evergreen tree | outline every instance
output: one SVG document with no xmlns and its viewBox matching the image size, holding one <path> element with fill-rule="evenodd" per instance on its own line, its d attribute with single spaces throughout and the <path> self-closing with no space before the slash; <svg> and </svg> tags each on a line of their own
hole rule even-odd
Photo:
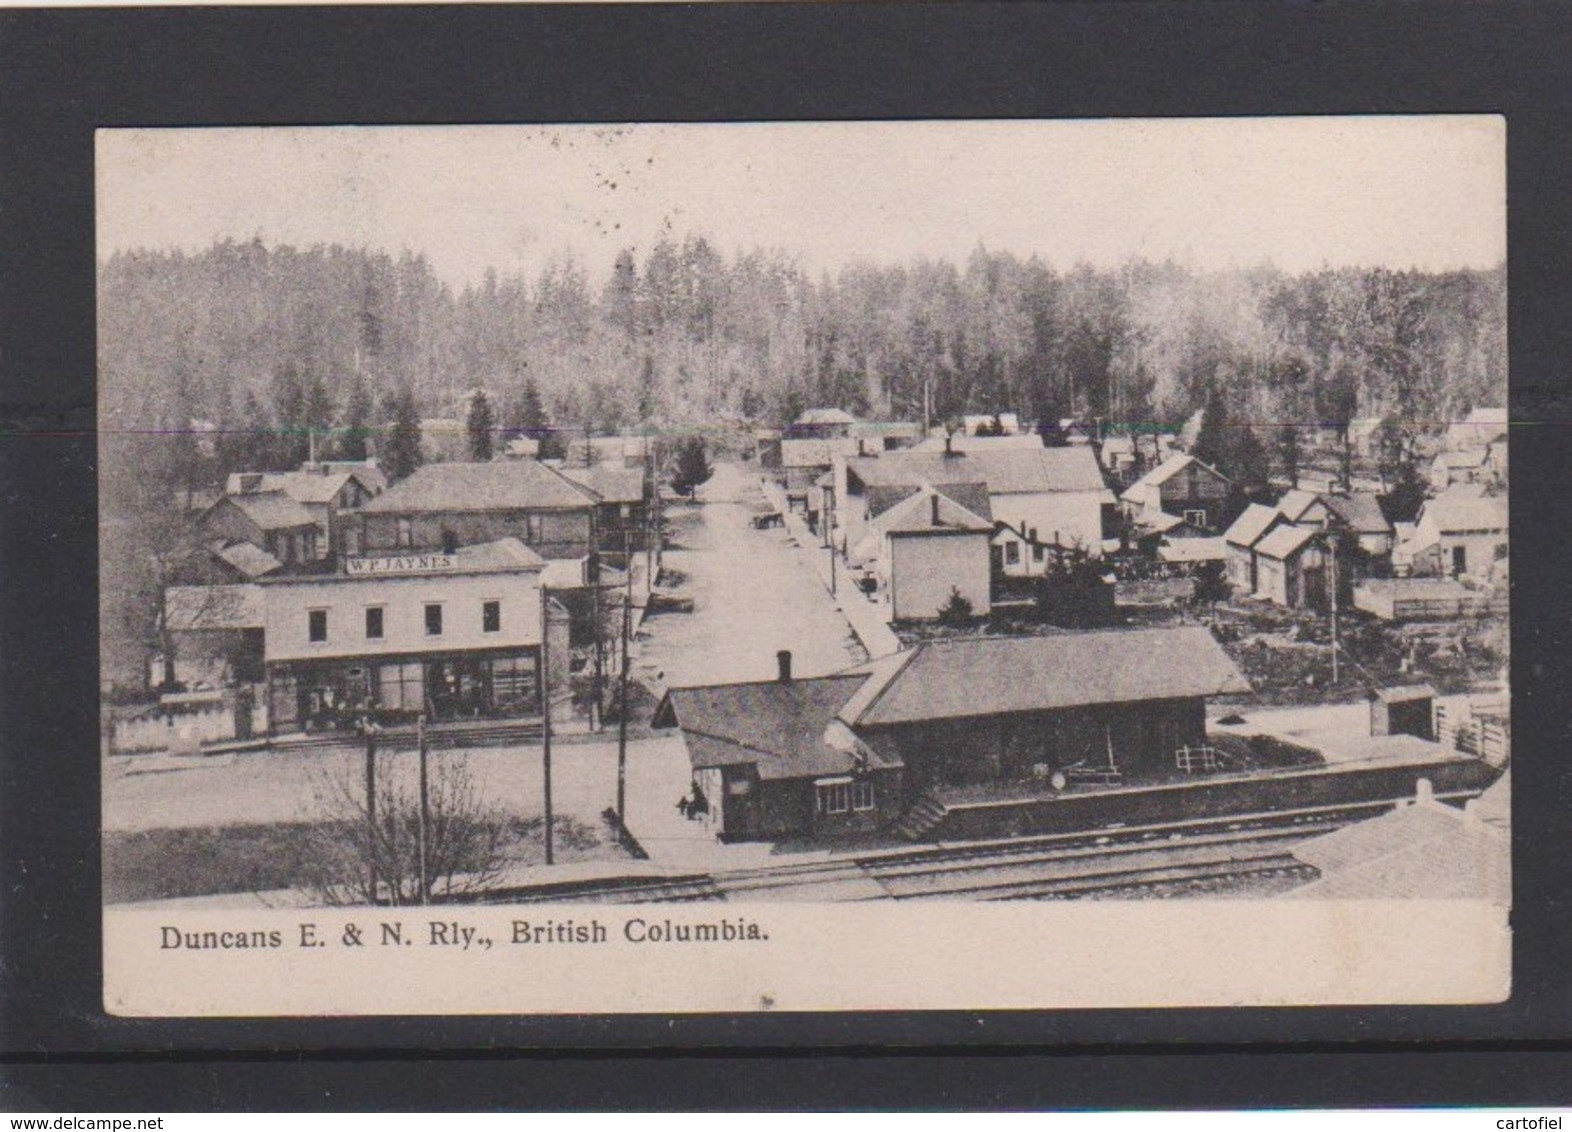
<svg viewBox="0 0 1572 1132">
<path fill-rule="evenodd" d="M 705 442 L 702 437 L 692 436 L 679 442 L 675 456 L 675 467 L 671 481 L 674 492 L 692 497 L 697 487 L 708 480 L 712 474 L 713 469 L 707 458 Z"/>
<path fill-rule="evenodd" d="M 471 396 L 466 425 L 470 458 L 478 463 L 488 461 L 493 457 L 495 420 L 490 401 L 483 389 L 476 389 Z"/>
<path fill-rule="evenodd" d="M 1233 424 L 1230 420 L 1225 396 L 1219 392 L 1213 394 L 1206 403 L 1191 454 L 1197 459 L 1232 477 L 1232 453 L 1235 440 Z"/>
<path fill-rule="evenodd" d="M 407 386 L 389 399 L 388 412 L 390 420 L 383 448 L 382 466 L 392 480 L 404 479 L 422 464 L 420 417 L 412 390 Z"/>
<path fill-rule="evenodd" d="M 263 470 L 282 471 L 297 467 L 305 460 L 308 451 L 305 384 L 298 366 L 291 360 L 274 369 L 271 396 L 274 412 L 274 425 Z"/>
<path fill-rule="evenodd" d="M 372 400 L 363 378 L 357 372 L 352 379 L 343 415 L 343 426 L 339 433 L 336 451 L 339 458 L 347 460 L 365 460 L 368 455 L 368 442 L 371 432 Z"/>
</svg>

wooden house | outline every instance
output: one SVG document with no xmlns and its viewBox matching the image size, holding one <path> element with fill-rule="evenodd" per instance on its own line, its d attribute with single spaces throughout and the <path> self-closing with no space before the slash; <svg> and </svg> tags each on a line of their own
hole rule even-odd
<svg viewBox="0 0 1572 1132">
<path fill-rule="evenodd" d="M 1227 555 L 1227 569 L 1228 579 L 1233 589 L 1246 595 L 1254 594 L 1258 586 L 1258 563 L 1256 547 L 1263 538 L 1285 519 L 1277 509 L 1260 504 L 1251 503 L 1230 526 L 1223 536 Z"/>
<path fill-rule="evenodd" d="M 261 491 L 221 497 L 199 517 L 198 523 L 205 542 L 248 543 L 264 551 L 287 567 L 315 561 L 321 557 L 319 550 L 320 529 L 317 517 L 282 491 Z"/>
<path fill-rule="evenodd" d="M 1287 608 L 1318 606 L 1326 601 L 1326 554 L 1323 535 L 1310 528 L 1284 524 L 1273 528 L 1255 543 L 1256 577 L 1255 595 Z"/>
<path fill-rule="evenodd" d="M 971 510 L 941 490 L 927 484 L 875 517 L 855 554 L 871 569 L 886 617 L 892 621 L 935 620 L 957 593 L 968 602 L 974 616 L 986 616 L 991 606 L 990 539 L 994 526 L 987 514 Z"/>
<path fill-rule="evenodd" d="M 1170 457 L 1138 479 L 1120 495 L 1128 515 L 1133 518 L 1143 512 L 1161 512 L 1181 518 L 1205 533 L 1217 533 L 1225 519 L 1232 482 L 1219 471 L 1186 453 Z"/>
<path fill-rule="evenodd" d="M 450 552 L 458 547 L 516 538 L 545 559 L 583 558 L 596 550 L 598 498 L 556 470 L 537 461 L 520 459 L 475 463 L 426 464 L 359 509 L 361 553 L 371 555 L 410 552 Z"/>
</svg>

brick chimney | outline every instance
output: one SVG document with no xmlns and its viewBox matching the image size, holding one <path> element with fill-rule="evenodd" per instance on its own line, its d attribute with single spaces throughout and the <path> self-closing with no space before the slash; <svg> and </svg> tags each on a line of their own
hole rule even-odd
<svg viewBox="0 0 1572 1132">
<path fill-rule="evenodd" d="M 782 683 L 790 683 L 792 679 L 792 654 L 790 650 L 778 650 L 776 655 L 778 666 L 778 681 Z"/>
</svg>

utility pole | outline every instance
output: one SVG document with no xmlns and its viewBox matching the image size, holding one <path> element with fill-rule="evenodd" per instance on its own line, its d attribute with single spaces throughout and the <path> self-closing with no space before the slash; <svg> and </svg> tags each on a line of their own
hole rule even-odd
<svg viewBox="0 0 1572 1132">
<path fill-rule="evenodd" d="M 1336 532 L 1328 530 L 1329 552 L 1330 606 L 1332 665 L 1332 681 L 1335 687 L 1339 680 L 1338 598 L 1339 584 L 1337 562 L 1337 544 L 1338 540 Z"/>
<path fill-rule="evenodd" d="M 631 592 L 624 594 L 622 617 L 621 665 L 619 677 L 618 736 L 618 755 L 616 809 L 619 826 L 625 827 L 625 799 L 627 752 L 627 735 L 629 680 L 629 639 L 631 631 Z"/>
<path fill-rule="evenodd" d="M 418 752 L 418 779 L 419 801 L 418 840 L 419 896 L 421 905 L 430 905 L 430 881 L 428 851 L 429 809 L 428 772 L 428 745 L 425 728 L 426 716 L 423 712 L 417 719 L 416 724 Z"/>
<path fill-rule="evenodd" d="M 374 905 L 378 903 L 379 878 L 377 868 L 376 765 L 376 743 L 374 725 L 368 711 L 364 718 L 363 725 L 365 740 L 365 779 L 367 826 L 367 857 L 369 902 Z"/>
<path fill-rule="evenodd" d="M 543 583 L 540 587 L 541 601 L 541 635 L 539 677 L 539 689 L 542 717 L 542 757 L 544 804 L 544 855 L 547 866 L 554 864 L 551 743 L 551 716 L 549 694 L 549 591 Z"/>
<path fill-rule="evenodd" d="M 600 580 L 599 557 L 597 553 L 597 563 L 595 571 L 595 584 L 593 590 L 593 613 L 592 620 L 594 635 L 594 681 L 592 703 L 592 730 L 599 731 L 602 723 L 604 710 L 603 697 L 604 679 L 603 610 Z"/>
</svg>

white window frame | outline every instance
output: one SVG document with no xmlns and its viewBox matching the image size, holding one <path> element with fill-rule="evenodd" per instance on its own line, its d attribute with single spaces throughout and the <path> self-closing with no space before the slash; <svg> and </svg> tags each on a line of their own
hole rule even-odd
<svg viewBox="0 0 1572 1132">
<path fill-rule="evenodd" d="M 1018 541 L 1012 539 L 1005 542 L 1004 560 L 1006 566 L 1014 566 L 1019 565 L 1021 560 L 1020 545 Z"/>
<path fill-rule="evenodd" d="M 1203 508 L 1190 508 L 1185 509 L 1183 517 L 1185 522 L 1197 527 L 1204 528 L 1207 526 L 1207 511 Z"/>
<path fill-rule="evenodd" d="M 867 812 L 876 809 L 876 796 L 872 780 L 867 778 L 855 779 L 852 785 L 852 807 L 854 812 Z"/>
<path fill-rule="evenodd" d="M 441 637 L 445 635 L 446 622 L 445 613 L 445 603 L 441 601 L 427 601 L 422 604 L 422 624 L 425 637 Z M 430 611 L 433 607 L 438 610 L 438 619 L 439 626 L 437 632 L 432 632 L 430 625 Z"/>
<path fill-rule="evenodd" d="M 483 635 L 490 635 L 502 633 L 502 600 L 497 597 L 481 599 L 481 630 Z M 486 626 L 486 606 L 495 604 L 497 611 L 497 623 L 495 628 L 489 630 Z"/>
<path fill-rule="evenodd" d="M 372 604 L 364 607 L 363 625 L 366 641 L 385 641 L 387 636 L 387 608 L 385 604 Z M 375 636 L 370 633 L 369 616 L 373 610 L 381 611 L 380 628 L 381 632 Z"/>
<path fill-rule="evenodd" d="M 322 645 L 327 644 L 330 636 L 329 607 L 316 607 L 308 609 L 307 639 L 309 644 L 316 645 Z M 319 639 L 313 635 L 313 626 L 315 618 L 320 614 L 322 624 L 322 635 Z"/>
</svg>

